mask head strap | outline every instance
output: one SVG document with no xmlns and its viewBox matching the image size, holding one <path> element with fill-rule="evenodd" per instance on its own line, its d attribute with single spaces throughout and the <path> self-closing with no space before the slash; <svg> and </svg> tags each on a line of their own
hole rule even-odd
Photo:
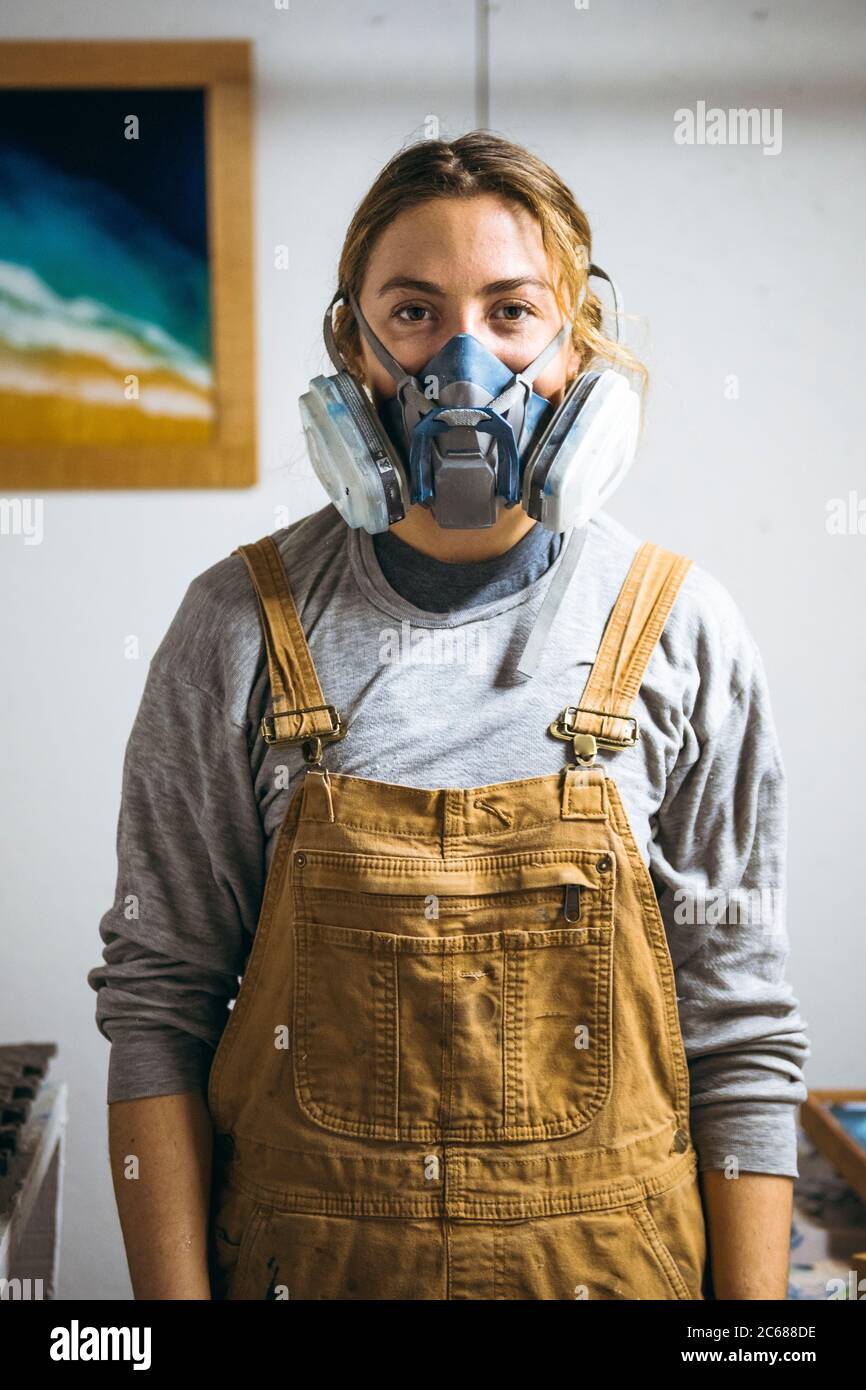
<svg viewBox="0 0 866 1390">
<path fill-rule="evenodd" d="M 490 404 L 490 408 L 500 411 L 509 410 L 516 396 L 522 391 L 526 402 L 530 397 L 533 382 L 543 369 L 558 353 L 571 334 L 572 323 L 567 321 L 546 347 L 524 370 L 517 373 Z M 583 290 L 580 303 L 583 299 Z"/>
<path fill-rule="evenodd" d="M 622 313 L 622 300 L 615 282 L 602 268 L 591 263 L 588 272 L 588 277 L 594 276 L 605 280 L 610 286 L 614 303 L 615 317 L 615 329 L 616 341 L 618 345 L 622 342 L 620 320 Z"/>
<path fill-rule="evenodd" d="M 354 294 L 350 291 L 344 296 L 350 305 L 363 335 L 380 364 L 386 369 L 395 381 L 401 400 L 405 390 L 420 396 L 422 402 L 426 399 L 419 390 L 416 379 L 403 368 L 378 338 L 368 323 Z"/>
<path fill-rule="evenodd" d="M 334 305 L 345 296 L 339 288 L 332 298 L 325 312 L 323 324 L 323 336 L 328 354 L 333 365 L 338 373 L 342 371 L 348 372 L 349 368 L 337 346 L 333 330 L 332 314 Z"/>
<path fill-rule="evenodd" d="M 323 323 L 323 335 L 330 360 L 338 371 L 351 371 L 338 348 L 334 334 L 332 317 L 334 305 L 342 300 L 350 304 L 360 329 L 380 363 L 386 368 L 395 380 L 399 388 L 407 385 L 416 386 L 414 379 L 400 365 L 380 341 L 368 324 L 354 295 L 350 292 L 346 293 L 342 288 L 338 288 L 326 310 Z"/>
</svg>

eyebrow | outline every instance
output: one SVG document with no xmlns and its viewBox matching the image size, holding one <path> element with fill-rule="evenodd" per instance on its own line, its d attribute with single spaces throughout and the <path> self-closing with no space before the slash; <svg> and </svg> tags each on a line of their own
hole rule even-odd
<svg viewBox="0 0 866 1390">
<path fill-rule="evenodd" d="M 384 283 L 377 292 L 377 297 L 381 297 L 396 289 L 406 289 L 437 296 L 443 296 L 446 292 L 438 285 L 432 282 L 396 275 Z M 518 276 L 491 282 L 482 288 L 481 295 L 488 295 L 514 290 L 524 286 L 532 286 L 548 292 L 551 288 L 548 283 L 534 276 Z"/>
</svg>

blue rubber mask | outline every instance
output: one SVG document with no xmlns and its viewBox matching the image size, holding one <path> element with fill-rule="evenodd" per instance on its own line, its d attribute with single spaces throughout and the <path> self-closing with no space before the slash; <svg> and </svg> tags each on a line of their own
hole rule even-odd
<svg viewBox="0 0 866 1390">
<path fill-rule="evenodd" d="M 572 331 L 567 322 L 537 358 L 523 372 L 513 373 L 475 337 L 466 333 L 455 335 L 433 356 L 416 377 L 406 372 L 370 329 L 353 295 L 349 298 L 360 328 L 376 355 L 396 381 L 398 394 L 378 405 L 380 419 L 406 470 L 411 502 L 427 506 L 441 527 L 465 529 L 494 526 L 500 506 L 513 506 L 521 501 L 522 467 L 554 411 L 549 401 L 532 390 L 532 381 L 560 349 Z"/>
</svg>

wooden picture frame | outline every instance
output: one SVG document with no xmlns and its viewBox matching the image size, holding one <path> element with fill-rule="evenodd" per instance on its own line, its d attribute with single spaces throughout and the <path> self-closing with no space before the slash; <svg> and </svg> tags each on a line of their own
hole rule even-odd
<svg viewBox="0 0 866 1390">
<path fill-rule="evenodd" d="M 206 185 L 206 251 L 205 258 L 207 292 L 203 293 L 209 345 L 206 386 L 188 386 L 190 422 L 171 424 L 182 416 L 184 393 L 169 371 L 169 386 L 158 399 L 169 403 L 154 426 L 155 408 L 140 430 L 164 427 L 165 439 L 157 442 L 33 442 L 31 436 L 46 427 L 36 396 L 18 390 L 25 442 L 10 442 L 11 426 L 4 437 L 0 417 L 0 488 L 29 494 L 47 489 L 86 489 L 247 487 L 257 482 L 253 294 L 253 246 L 251 48 L 250 41 L 87 41 L 0 42 L 0 100 L 5 94 L 10 112 L 19 92 L 64 88 L 62 99 L 73 100 L 64 89 L 103 89 L 102 98 L 125 89 L 146 89 L 153 103 L 172 100 L 163 90 L 201 88 L 204 113 L 204 181 Z M 121 435 L 132 416 L 118 416 L 110 365 L 106 391 Z M 94 422 L 108 418 L 81 395 L 67 409 L 90 410 Z M 172 440 L 172 428 L 209 434 L 198 442 Z M 98 362 L 103 378 L 86 389 L 106 393 L 105 362 Z M 7 367 L 14 373 L 19 362 L 7 344 Z M 196 411 L 208 417 L 206 425 L 194 421 Z M 126 390 L 134 392 L 139 384 L 133 375 Z M 78 363 L 86 359 L 73 351 L 69 357 Z M 62 255 L 62 235 L 58 235 L 58 256 Z M 145 410 L 140 407 L 137 419 L 144 422 Z M 42 383 L 43 401 L 51 391 Z"/>
<path fill-rule="evenodd" d="M 807 1098 L 800 1106 L 800 1122 L 803 1129 L 821 1153 L 846 1180 L 854 1191 L 866 1202 L 866 1153 L 838 1121 L 829 1108 L 833 1104 L 855 1101 L 866 1103 L 866 1091 L 838 1089 L 809 1090 Z"/>
</svg>

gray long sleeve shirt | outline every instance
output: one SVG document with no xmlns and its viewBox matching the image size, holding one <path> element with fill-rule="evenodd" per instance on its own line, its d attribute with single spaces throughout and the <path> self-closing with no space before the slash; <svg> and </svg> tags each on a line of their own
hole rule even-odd
<svg viewBox="0 0 866 1390">
<path fill-rule="evenodd" d="M 675 971 L 680 1022 L 690 1073 L 692 1134 L 702 1169 L 726 1167 L 797 1176 L 795 1111 L 807 1094 L 802 1068 L 811 1051 L 786 973 L 788 950 L 784 905 L 786 826 L 785 778 L 760 654 L 739 610 L 723 586 L 695 563 L 680 588 L 634 705 L 642 736 L 631 750 L 599 750 L 598 760 L 616 781 L 636 842 L 656 889 Z M 270 709 L 269 679 L 256 598 L 242 558 L 232 554 L 193 579 L 153 659 L 124 758 L 115 901 L 100 920 L 104 964 L 89 971 L 99 1029 L 111 1042 L 107 1101 L 206 1089 L 211 1062 L 254 937 L 277 832 L 305 765 L 299 748 L 269 748 L 259 736 L 259 718 Z M 603 512 L 596 516 L 530 682 L 512 669 L 560 561 L 561 539 L 536 527 L 504 556 L 470 565 L 447 565 L 419 554 L 393 536 L 349 530 L 331 505 L 275 533 L 324 694 L 348 719 L 349 735 L 326 751 L 333 772 L 429 788 L 480 785 L 559 771 L 570 749 L 547 734 L 549 722 L 566 704 L 578 702 L 612 607 L 640 540 Z"/>
</svg>

